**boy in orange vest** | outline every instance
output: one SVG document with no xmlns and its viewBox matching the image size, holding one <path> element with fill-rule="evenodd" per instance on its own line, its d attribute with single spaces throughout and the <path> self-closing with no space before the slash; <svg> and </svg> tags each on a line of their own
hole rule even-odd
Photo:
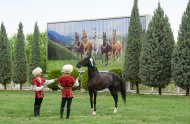
<svg viewBox="0 0 190 124">
<path fill-rule="evenodd" d="M 32 84 L 33 86 L 34 91 L 35 89 L 35 95 L 34 110 L 34 115 L 35 117 L 39 117 L 40 116 L 40 112 L 41 104 L 43 100 L 44 94 L 43 89 L 45 85 L 48 85 L 56 81 L 58 79 L 46 80 L 46 79 L 42 77 L 42 69 L 39 67 L 38 67 L 34 69 L 32 73 L 34 76 L 35 77 Z"/>
<path fill-rule="evenodd" d="M 69 119 L 70 114 L 70 110 L 73 96 L 72 86 L 73 88 L 74 85 L 77 86 L 79 85 L 78 80 L 78 78 L 76 79 L 72 76 L 70 74 L 73 70 L 73 66 L 69 64 L 63 66 L 63 70 L 61 70 L 65 73 L 59 78 L 58 83 L 58 87 L 59 85 L 60 89 L 62 89 L 62 99 L 60 111 L 60 118 L 64 118 L 63 117 L 64 108 L 67 101 L 67 114 L 66 119 Z"/>
</svg>

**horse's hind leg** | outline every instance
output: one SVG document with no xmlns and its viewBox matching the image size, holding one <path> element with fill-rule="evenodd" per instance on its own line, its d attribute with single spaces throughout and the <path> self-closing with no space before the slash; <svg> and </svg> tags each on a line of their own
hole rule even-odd
<svg viewBox="0 0 190 124">
<path fill-rule="evenodd" d="M 117 107 L 118 97 L 118 93 L 114 87 L 113 88 L 109 88 L 110 91 L 112 96 L 113 96 L 115 103 L 114 113 L 117 113 Z"/>
</svg>

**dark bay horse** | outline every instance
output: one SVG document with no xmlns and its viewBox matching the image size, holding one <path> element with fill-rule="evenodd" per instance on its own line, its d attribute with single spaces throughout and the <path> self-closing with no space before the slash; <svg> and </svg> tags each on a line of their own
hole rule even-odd
<svg viewBox="0 0 190 124">
<path fill-rule="evenodd" d="M 81 42 L 78 34 L 79 33 L 75 33 L 75 43 L 74 41 L 76 51 L 77 53 L 78 58 L 79 58 L 79 54 L 81 54 L 81 59 L 82 57 L 82 56 L 84 53 L 84 46 L 82 42 L 82 40 Z"/>
<path fill-rule="evenodd" d="M 105 65 L 108 65 L 108 56 L 110 52 L 111 54 L 112 48 L 112 47 L 107 40 L 106 33 L 107 32 L 103 32 L 103 43 L 101 47 L 102 51 L 102 56 L 103 56 L 104 53 L 106 57 L 105 58 Z M 103 58 L 102 58 L 102 62 L 103 62 Z"/>
<path fill-rule="evenodd" d="M 88 69 L 88 87 L 90 98 L 90 102 L 93 116 L 94 115 L 96 114 L 96 101 L 97 91 L 99 91 L 108 88 L 110 91 L 112 96 L 113 96 L 115 103 L 114 113 L 118 112 L 117 111 L 118 93 L 118 91 L 120 91 L 122 96 L 122 98 L 125 104 L 126 98 L 126 90 L 125 85 L 122 81 L 119 76 L 114 73 L 108 72 L 103 73 L 99 73 L 99 72 L 96 67 L 95 64 L 94 60 L 90 57 L 92 56 L 88 56 L 77 63 L 77 66 L 78 68 L 86 66 Z M 94 109 L 93 107 L 94 104 Z M 94 96 L 94 100 L 93 98 Z"/>
</svg>

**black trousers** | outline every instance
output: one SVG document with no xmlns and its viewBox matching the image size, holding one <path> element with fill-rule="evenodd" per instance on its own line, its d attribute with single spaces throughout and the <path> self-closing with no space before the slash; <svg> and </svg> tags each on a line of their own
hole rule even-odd
<svg viewBox="0 0 190 124">
<path fill-rule="evenodd" d="M 66 118 L 68 119 L 70 115 L 70 111 L 72 100 L 72 98 L 62 98 L 61 106 L 60 111 L 60 117 L 63 118 L 64 106 L 65 108 L 66 102 L 67 104 L 67 114 Z"/>
<path fill-rule="evenodd" d="M 40 112 L 41 104 L 43 100 L 43 98 L 35 98 L 34 107 L 34 115 L 35 117 L 40 116 Z"/>
<path fill-rule="evenodd" d="M 34 105 L 42 106 L 41 105 L 41 104 L 43 100 L 43 98 L 35 98 L 35 102 Z"/>
</svg>

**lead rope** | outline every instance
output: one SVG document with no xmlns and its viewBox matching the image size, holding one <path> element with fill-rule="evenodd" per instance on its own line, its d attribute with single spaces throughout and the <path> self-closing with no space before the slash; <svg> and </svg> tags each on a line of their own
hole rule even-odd
<svg viewBox="0 0 190 124">
<path fill-rule="evenodd" d="M 80 68 L 79 76 L 78 76 L 81 80 L 81 75 L 82 69 L 83 67 Z M 81 88 L 80 89 L 82 88 L 82 83 L 80 79 Z"/>
</svg>

